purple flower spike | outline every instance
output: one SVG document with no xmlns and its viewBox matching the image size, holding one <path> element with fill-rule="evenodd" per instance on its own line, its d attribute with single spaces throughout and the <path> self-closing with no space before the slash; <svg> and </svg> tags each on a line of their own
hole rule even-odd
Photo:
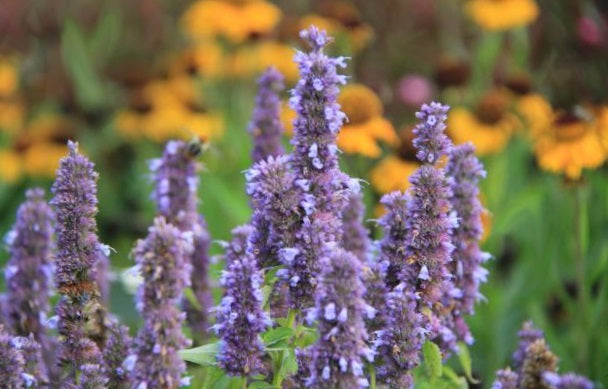
<svg viewBox="0 0 608 389">
<path fill-rule="evenodd" d="M 474 147 L 470 143 L 453 147 L 449 153 L 449 158 L 446 168 L 446 173 L 452 180 L 452 189 L 451 204 L 458 217 L 458 225 L 453 232 L 453 241 L 455 248 L 452 254 L 453 260 L 450 266 L 454 279 L 455 287 L 461 292 L 455 297 L 447 296 L 449 301 L 445 304 L 453 306 L 451 313 L 455 331 L 459 339 L 471 344 L 473 339 L 463 318 L 463 314 L 474 314 L 474 304 L 482 298 L 479 289 L 480 284 L 487 280 L 487 270 L 481 266 L 490 256 L 480 250 L 479 244 L 483 231 L 481 219 L 483 208 L 479 200 L 479 182 L 486 174 L 481 164 L 474 153 Z"/>
<path fill-rule="evenodd" d="M 342 220 L 343 230 L 341 246 L 346 250 L 352 252 L 363 263 L 367 263 L 367 258 L 369 257 L 371 244 L 368 229 L 364 226 L 365 208 L 363 202 L 363 196 L 356 180 L 351 181 L 357 185 L 352 187 L 348 197 L 348 203 L 342 212 Z"/>
<path fill-rule="evenodd" d="M 173 140 L 167 143 L 162 158 L 151 161 L 150 167 L 154 175 L 155 187 L 153 195 L 159 214 L 165 218 L 167 222 L 177 227 L 182 231 L 192 233 L 194 248 L 189 259 L 192 269 L 191 287 L 200 309 L 185 298 L 182 301 L 188 322 L 195 336 L 205 338 L 208 334 L 209 321 L 208 312 L 213 303 L 208 276 L 209 258 L 208 253 L 210 240 L 205 219 L 198 212 L 198 189 L 199 179 L 198 175 L 199 165 L 196 160 L 201 150 L 201 145 L 196 141 L 188 142 Z"/>
<path fill-rule="evenodd" d="M 17 335 L 26 336 L 33 335 L 37 342 L 48 346 L 49 341 L 46 335 L 46 329 L 43 322 L 49 311 L 48 301 L 50 294 L 49 290 L 52 276 L 52 261 L 54 218 L 53 212 L 44 199 L 44 191 L 40 189 L 31 189 L 26 192 L 26 202 L 19 207 L 15 224 L 7 236 L 7 240 L 10 259 L 7 264 L 5 272 L 7 288 L 6 300 L 7 304 L 5 315 L 10 324 L 11 332 Z"/>
<path fill-rule="evenodd" d="M 231 375 L 249 376 L 262 371 L 262 359 L 264 347 L 259 338 L 260 334 L 272 324 L 268 314 L 262 310 L 263 296 L 261 288 L 263 284 L 263 278 L 257 268 L 255 257 L 247 242 L 252 230 L 250 226 L 246 225 L 233 229 L 234 240 L 228 245 L 226 252 L 226 268 L 219 282 L 225 290 L 221 303 L 217 308 L 217 323 L 214 327 L 221 341 L 220 350 L 217 357 L 219 366 Z"/>
<path fill-rule="evenodd" d="M 532 321 L 528 321 L 523 324 L 522 329 L 518 332 L 519 342 L 517 350 L 513 353 L 512 357 L 513 361 L 513 366 L 517 372 L 519 371 L 523 365 L 526 355 L 528 347 L 535 341 L 540 339 L 544 339 L 544 335 L 543 331 L 538 329 L 534 327 Z"/>
<path fill-rule="evenodd" d="M 553 389 L 593 389 L 593 383 L 585 377 L 570 373 L 562 375 L 552 372 L 543 372 L 543 381 L 548 388 Z"/>
<path fill-rule="evenodd" d="M 80 378 L 80 384 L 79 388 L 86 389 L 103 389 L 107 388 L 107 384 L 108 380 L 103 373 L 102 367 L 98 364 L 86 364 L 81 367 L 82 372 Z"/>
<path fill-rule="evenodd" d="M 177 305 L 185 287 L 189 286 L 191 268 L 189 260 L 192 250 L 192 234 L 182 232 L 176 227 L 167 223 L 163 217 L 157 217 L 146 238 L 138 242 L 134 251 L 135 260 L 143 278 L 143 283 L 138 291 L 136 305 L 144 320 L 144 326 L 140 329 L 135 344 L 136 359 L 132 372 L 133 386 L 140 388 L 176 388 L 180 385 L 181 377 L 187 367 L 178 354 L 179 349 L 189 346 L 190 342 L 183 336 L 181 329 L 184 318 Z"/>
<path fill-rule="evenodd" d="M 379 263 L 386 269 L 385 278 L 385 282 L 390 290 L 400 283 L 403 271 L 407 270 L 406 265 L 406 255 L 403 248 L 408 245 L 407 216 L 408 209 L 407 206 L 409 198 L 408 195 L 398 191 L 384 195 L 380 201 L 386 210 L 386 212 L 378 222 L 383 231 L 383 237 L 379 244 L 380 248 Z"/>
<path fill-rule="evenodd" d="M 382 330 L 378 331 L 374 346 L 379 364 L 376 368 L 379 380 L 393 388 L 413 388 L 413 380 L 410 371 L 420 363 L 420 351 L 426 335 L 427 329 L 423 328 L 425 324 L 423 317 L 417 310 L 417 296 L 404 284 L 399 284 L 387 295 L 386 312 L 385 310 L 386 324 Z"/>
<path fill-rule="evenodd" d="M 6 331 L 2 325 L 0 325 L 0 382 L 7 388 L 21 389 L 27 387 L 26 383 L 28 378 L 25 374 L 25 360 L 22 352 L 13 344 L 13 339 Z"/>
<path fill-rule="evenodd" d="M 281 73 L 275 67 L 269 67 L 258 80 L 259 89 L 255 104 L 252 120 L 248 128 L 249 133 L 253 136 L 254 146 L 252 153 L 252 158 L 253 162 L 257 162 L 271 156 L 275 157 L 285 153 L 281 142 L 281 138 L 284 131 L 280 118 L 280 102 L 279 94 L 284 90 L 284 79 Z"/>
<path fill-rule="evenodd" d="M 418 150 L 416 155 L 418 159 L 424 163 L 435 164 L 442 156 L 447 154 L 452 142 L 448 138 L 444 133 L 446 127 L 445 123 L 449 106 L 436 102 L 432 102 L 429 104 L 423 104 L 420 111 L 416 113 L 416 118 L 421 122 L 414 128 L 413 132 L 416 137 L 413 142 L 414 147 Z"/>
<path fill-rule="evenodd" d="M 364 322 L 364 315 L 368 308 L 363 298 L 365 289 L 361 279 L 361 263 L 354 255 L 339 248 L 331 243 L 327 250 L 327 256 L 321 258 L 321 274 L 315 300 L 315 307 L 309 312 L 308 319 L 317 319 L 319 338 L 310 348 L 311 364 L 311 375 L 306 385 L 315 388 L 361 388 L 369 386 L 363 371 L 365 361 L 373 361 L 373 352 L 366 346 L 367 334 Z"/>
<path fill-rule="evenodd" d="M 301 78 L 291 92 L 290 104 L 298 116 L 294 121 L 294 128 L 292 164 L 299 178 L 307 181 L 310 186 L 310 193 L 315 197 L 317 211 L 333 213 L 338 219 L 346 200 L 341 194 L 344 189 L 346 179 L 339 171 L 337 154 L 336 137 L 346 117 L 337 102 L 340 85 L 345 84 L 346 77 L 337 73 L 337 67 L 345 68 L 345 58 L 332 58 L 323 53 L 323 48 L 330 40 L 325 33 L 312 26 L 299 34 L 308 43 L 312 50 L 308 53 L 298 52 L 295 57 L 295 61 L 298 65 Z"/>
<path fill-rule="evenodd" d="M 37 342 L 32 333 L 27 337 L 14 337 L 12 340 L 12 346 L 22 353 L 24 360 L 24 372 L 23 376 L 26 381 L 26 387 L 46 387 L 49 383 L 47 371 L 42 354 L 42 350 L 41 345 Z M 27 383 L 29 382 L 33 383 L 30 385 Z"/>
<path fill-rule="evenodd" d="M 496 372 L 496 379 L 493 383 L 491 389 L 518 389 L 518 378 L 519 380 L 518 374 L 514 372 L 508 368 L 506 369 L 500 370 Z"/>
<path fill-rule="evenodd" d="M 94 164 L 78 152 L 77 143 L 69 141 L 68 145 L 70 152 L 68 156 L 61 160 L 56 180 L 52 187 L 53 197 L 51 204 L 55 210 L 57 222 L 56 233 L 58 250 L 56 255 L 55 278 L 57 289 L 61 297 L 56 308 L 58 319 L 57 325 L 61 343 L 58 358 L 61 365 L 69 367 L 69 377 L 76 377 L 82 366 L 86 364 L 98 364 L 100 360 L 100 353 L 96 343 L 104 344 L 104 323 L 105 311 L 99 303 L 99 290 L 94 278 L 97 262 L 107 247 L 98 241 L 95 217 L 97 211 L 96 182 L 99 175 L 93 170 Z"/>
<path fill-rule="evenodd" d="M 121 325 L 115 320 L 108 328 L 108 338 L 103 351 L 104 371 L 108 380 L 105 386 L 109 389 L 115 389 L 130 388 L 132 385 L 128 371 L 124 368 L 123 364 L 125 360 L 129 356 L 132 339 L 129 335 L 128 327 Z"/>
</svg>

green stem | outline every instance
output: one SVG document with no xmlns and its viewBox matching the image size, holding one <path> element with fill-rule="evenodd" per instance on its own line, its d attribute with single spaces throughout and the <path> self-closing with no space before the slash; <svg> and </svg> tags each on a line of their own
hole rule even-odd
<svg viewBox="0 0 608 389">
<path fill-rule="evenodd" d="M 375 369 L 373 365 L 370 365 L 369 371 L 370 377 L 370 389 L 376 389 L 376 378 Z"/>
<path fill-rule="evenodd" d="M 581 186 L 577 185 L 574 190 L 574 263 L 578 288 L 577 299 L 581 314 L 579 320 L 581 335 L 581 339 L 586 339 L 588 335 L 588 331 L 587 324 L 589 316 L 589 309 L 588 292 L 586 283 L 585 258 L 583 243 L 587 238 L 582 235 L 586 233 L 586 227 L 584 224 L 586 221 L 586 210 L 585 197 Z M 587 342 L 581 342 L 580 347 L 580 362 L 583 366 L 587 366 L 587 354 L 588 348 Z"/>
<path fill-rule="evenodd" d="M 272 385 L 277 388 L 280 389 L 282 384 L 283 377 L 282 372 L 282 364 L 285 357 L 285 351 L 281 351 L 279 360 L 278 361 L 274 368 L 274 373 Z M 288 313 L 286 325 L 287 328 L 293 328 L 295 323 L 296 314 L 296 310 L 290 309 Z"/>
<path fill-rule="evenodd" d="M 242 382 L 242 389 L 247 389 L 247 377 L 243 377 Z"/>
</svg>

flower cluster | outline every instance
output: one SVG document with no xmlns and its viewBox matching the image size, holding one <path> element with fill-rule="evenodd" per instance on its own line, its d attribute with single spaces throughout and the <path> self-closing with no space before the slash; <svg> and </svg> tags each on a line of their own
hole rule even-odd
<svg viewBox="0 0 608 389">
<path fill-rule="evenodd" d="M 284 89 L 283 75 L 273 67 L 266 70 L 258 80 L 259 90 L 254 111 L 252 120 L 248 128 L 249 133 L 253 136 L 254 146 L 252 152 L 252 158 L 253 162 L 257 162 L 271 156 L 277 157 L 285 152 L 281 143 L 281 137 L 284 131 L 280 118 L 281 102 L 278 94 Z"/>
<path fill-rule="evenodd" d="M 520 389 L 535 388 L 558 389 L 593 389 L 593 383 L 586 378 L 572 373 L 558 374 L 558 358 L 550 349 L 546 342 L 542 331 L 533 327 L 532 322 L 525 322 L 522 329 L 519 333 L 519 345 L 513 356 L 513 363 L 514 371 L 509 368 L 498 371 L 492 389 Z"/>
<path fill-rule="evenodd" d="M 143 283 L 138 291 L 136 305 L 144 320 L 144 324 L 137 336 L 134 349 L 135 361 L 132 372 L 133 386 L 141 388 L 177 388 L 180 384 L 186 367 L 177 351 L 190 344 L 180 330 L 185 315 L 178 309 L 177 305 L 185 287 L 189 286 L 191 268 L 188 260 L 192 250 L 192 234 L 182 232 L 176 227 L 167 223 L 163 217 L 157 217 L 146 238 L 139 241 L 134 251 L 135 259 L 143 278 Z"/>
<path fill-rule="evenodd" d="M 321 274 L 315 300 L 315 307 L 309 311 L 308 321 L 317 320 L 319 339 L 307 351 L 311 358 L 310 375 L 306 385 L 315 388 L 360 388 L 369 386 L 363 371 L 364 361 L 373 361 L 373 352 L 366 346 L 367 334 L 363 317 L 368 309 L 363 297 L 365 290 L 362 280 L 360 261 L 352 254 L 330 243 L 327 256 L 321 258 Z"/>
<path fill-rule="evenodd" d="M 99 303 L 99 289 L 93 274 L 100 258 L 104 258 L 107 247 L 100 243 L 96 234 L 97 227 L 95 217 L 97 210 L 96 185 L 98 175 L 93 169 L 93 163 L 78 152 L 77 143 L 69 142 L 70 155 L 61 160 L 56 180 L 52 188 L 54 196 L 51 203 L 55 210 L 57 222 L 56 232 L 57 246 L 55 280 L 57 289 L 61 296 L 56 308 L 58 319 L 58 331 L 61 337 L 59 360 L 62 365 L 69 367 L 69 377 L 75 377 L 85 364 L 98 364 L 102 361 L 98 345 L 103 342 L 103 308 Z"/>
<path fill-rule="evenodd" d="M 185 298 L 181 300 L 187 315 L 188 322 L 195 334 L 205 337 L 209 326 L 208 311 L 212 305 L 212 299 L 208 276 L 209 259 L 208 254 L 210 240 L 205 219 L 198 212 L 198 189 L 199 181 L 198 174 L 199 166 L 195 158 L 200 154 L 202 145 L 196 140 L 189 142 L 172 140 L 167 143 L 162 158 L 155 159 L 150 162 L 150 167 L 154 175 L 155 186 L 153 195 L 159 214 L 164 217 L 167 222 L 172 224 L 182 231 L 191 233 L 194 247 L 190 255 L 189 261 L 192 267 L 191 287 L 197 303 L 198 307 Z"/>
<path fill-rule="evenodd" d="M 249 237 L 252 232 L 252 226 L 245 225 L 233 229 L 233 241 L 228 244 L 225 257 L 226 261 L 226 268 L 221 277 L 220 284 L 225 288 L 225 292 L 217 311 L 217 323 L 214 327 L 221 340 L 218 361 L 220 367 L 230 374 L 246 376 L 260 372 L 262 368 L 263 345 L 258 337 L 272 323 L 267 313 L 263 311 L 262 303 L 263 299 L 261 288 L 263 283 L 263 279 L 256 265 L 255 255 L 248 245 Z"/>
<path fill-rule="evenodd" d="M 10 302 L 4 315 L 8 319 L 11 332 L 21 336 L 28 336 L 32 334 L 37 341 L 44 345 L 48 345 L 45 326 L 44 322 L 49 311 L 50 286 L 52 274 L 52 257 L 54 246 L 53 236 L 54 224 L 54 215 L 51 209 L 44 199 L 44 191 L 37 188 L 26 191 L 26 202 L 21 205 L 18 210 L 15 224 L 7 236 L 10 258 L 5 271 L 7 289 L 6 300 Z"/>
</svg>

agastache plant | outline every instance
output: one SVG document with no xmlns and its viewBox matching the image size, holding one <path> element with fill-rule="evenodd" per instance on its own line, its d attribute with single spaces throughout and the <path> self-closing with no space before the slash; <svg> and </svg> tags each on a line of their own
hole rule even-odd
<svg viewBox="0 0 608 389">
<path fill-rule="evenodd" d="M 475 149 L 471 143 L 451 147 L 445 173 L 452 179 L 452 195 L 450 199 L 452 207 L 458 218 L 458 225 L 453 231 L 454 250 L 452 254 L 453 260 L 450 265 L 454 285 L 458 292 L 455 297 L 448 295 L 444 304 L 450 307 L 450 325 L 459 339 L 469 344 L 474 342 L 464 318 L 464 314 L 474 314 L 474 304 L 482 298 L 479 289 L 481 283 L 487 280 L 487 270 L 481 266 L 490 257 L 480 249 L 479 243 L 483 233 L 483 228 L 481 220 L 483 208 L 479 199 L 479 182 L 486 174 L 483 167 L 474 153 Z"/>
<path fill-rule="evenodd" d="M 444 170 L 437 166 L 439 159 L 447 154 L 451 146 L 451 142 L 444 133 L 448 107 L 439 103 L 434 102 L 429 104 L 424 104 L 416 116 L 420 122 L 413 131 L 416 137 L 413 142 L 418 151 L 417 156 L 423 164 L 409 179 L 411 184 L 406 219 L 407 230 L 405 252 L 406 263 L 401 272 L 400 281 L 410 285 L 415 285 L 416 291 L 420 296 L 419 305 L 429 319 L 430 337 L 440 336 L 440 342 L 449 344 L 443 350 L 455 347 L 455 337 L 450 328 L 442 323 L 442 319 L 446 312 L 446 307 L 441 303 L 445 296 L 457 296 L 461 293 L 453 285 L 449 265 L 454 247 L 452 240 L 452 232 L 457 223 L 450 201 L 452 195 L 451 180 L 445 174 Z"/>
<path fill-rule="evenodd" d="M 54 225 L 54 215 L 51 208 L 44 200 L 44 190 L 36 188 L 26 191 L 26 202 L 21 205 L 18 210 L 15 224 L 7 236 L 7 240 L 10 257 L 5 270 L 7 288 L 5 314 L 12 333 L 25 337 L 33 337 L 46 352 L 52 352 L 52 342 L 48 337 L 45 323 L 50 309 L 48 301 L 50 296 L 50 288 L 52 280 L 52 274 L 54 241 L 53 237 Z M 41 366 L 40 369 L 46 370 L 47 366 Z"/>
<path fill-rule="evenodd" d="M 123 365 L 125 361 L 131 353 L 131 346 L 132 340 L 129 334 L 128 327 L 122 325 L 115 320 L 108 327 L 108 337 L 103 352 L 103 367 L 107 380 L 106 387 L 109 389 L 118 389 L 131 387 L 131 378 L 128 372 Z"/>
<path fill-rule="evenodd" d="M 275 67 L 270 67 L 262 74 L 258 80 L 259 91 L 255 102 L 255 106 L 252 119 L 247 129 L 252 136 L 254 144 L 251 157 L 254 163 L 267 158 L 269 156 L 276 157 L 285 153 L 281 141 L 284 129 L 280 119 L 281 103 L 279 95 L 284 89 L 284 79 L 281 73 Z"/>
<path fill-rule="evenodd" d="M 103 344 L 103 309 L 99 303 L 99 288 L 93 276 L 98 260 L 108 248 L 99 242 L 97 235 L 97 227 L 95 219 L 97 212 L 96 182 L 98 178 L 92 162 L 78 152 L 77 143 L 68 142 L 69 155 L 61 160 L 56 179 L 52 188 L 54 196 L 51 203 L 55 210 L 57 225 L 56 229 L 57 249 L 55 269 L 55 280 L 60 299 L 56 308 L 58 319 L 57 329 L 60 336 L 59 363 L 67 369 L 68 382 L 73 381 L 76 385 L 83 365 L 101 363 L 99 345 Z"/>
<path fill-rule="evenodd" d="M 28 383 L 32 383 L 31 378 L 25 374 L 25 360 L 22 352 L 13 344 L 13 339 L 1 324 L 0 326 L 0 381 L 4 387 L 17 389 L 26 388 Z"/>
<path fill-rule="evenodd" d="M 363 195 L 361 191 L 360 185 L 357 180 L 350 180 L 351 185 L 347 200 L 347 204 L 344 208 L 341 215 L 343 230 L 341 245 L 344 249 L 351 252 L 364 263 L 367 263 L 369 256 L 370 258 L 371 243 L 368 229 L 364 226 L 365 208 L 363 202 Z"/>
<path fill-rule="evenodd" d="M 177 388 L 183 383 L 182 375 L 187 367 L 178 354 L 179 350 L 190 344 L 180 330 L 186 314 L 179 311 L 178 304 L 184 288 L 189 285 L 191 268 L 189 260 L 193 248 L 192 234 L 182 231 L 170 224 L 162 217 L 157 217 L 149 230 L 147 237 L 137 243 L 133 254 L 143 279 L 143 283 L 138 290 L 136 306 L 143 317 L 144 323 L 137 336 L 134 348 L 135 361 L 127 365 L 133 365 L 132 376 L 133 385 L 138 388 Z"/>
<path fill-rule="evenodd" d="M 318 339 L 306 352 L 310 357 L 310 376 L 306 382 L 306 387 L 319 388 L 339 388 L 344 389 L 368 387 L 368 382 L 363 371 L 365 363 L 373 361 L 373 354 L 366 344 L 367 336 L 363 317 L 369 308 L 363 299 L 365 288 L 362 282 L 361 263 L 353 254 L 343 250 L 333 243 L 329 243 L 325 256 L 320 259 L 321 273 L 315 300 L 315 307 L 308 312 L 308 321 L 316 320 L 318 324 Z"/>
<path fill-rule="evenodd" d="M 49 383 L 49 379 L 43 357 L 41 344 L 36 341 L 32 333 L 30 336 L 26 337 L 19 336 L 12 339 L 12 346 L 22 353 L 24 360 L 24 372 L 21 376 L 25 379 L 26 386 L 43 387 L 47 386 Z"/>
<path fill-rule="evenodd" d="M 159 214 L 172 224 L 184 232 L 192 233 L 194 248 L 189 258 L 192 268 L 191 288 L 196 301 L 194 304 L 184 297 L 182 303 L 187 314 L 187 320 L 195 335 L 205 337 L 208 332 L 209 323 L 208 312 L 212 305 L 212 299 L 208 276 L 209 258 L 208 253 L 210 241 L 206 223 L 202 215 L 198 214 L 198 189 L 199 181 L 198 172 L 200 167 L 196 159 L 200 154 L 202 145 L 197 141 L 187 142 L 175 140 L 167 142 L 162 158 L 151 160 L 150 167 L 154 176 L 155 186 L 153 196 Z"/>
<path fill-rule="evenodd" d="M 225 290 L 221 303 L 217 308 L 217 322 L 214 327 L 220 340 L 220 349 L 217 357 L 219 366 L 232 375 L 238 375 L 246 377 L 262 371 L 262 359 L 264 347 L 259 338 L 260 334 L 272 324 L 269 315 L 262 309 L 263 297 L 261 288 L 263 283 L 263 277 L 257 267 L 254 253 L 248 243 L 252 228 L 249 224 L 235 228 L 232 232 L 233 240 L 226 246 L 226 268 L 223 273 L 220 282 Z"/>
</svg>

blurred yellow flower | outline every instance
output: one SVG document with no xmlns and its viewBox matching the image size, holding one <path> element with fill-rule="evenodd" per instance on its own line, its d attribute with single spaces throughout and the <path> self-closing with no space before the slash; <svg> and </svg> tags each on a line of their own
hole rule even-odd
<svg viewBox="0 0 608 389">
<path fill-rule="evenodd" d="M 191 5 L 182 16 L 181 26 L 185 34 L 193 40 L 204 40 L 210 38 L 223 37 L 234 43 L 240 43 L 250 38 L 266 35 L 274 29 L 281 17 L 281 10 L 273 4 L 262 0 L 236 3 L 214 0 L 199 0 Z"/>
<path fill-rule="evenodd" d="M 271 41 L 263 41 L 261 42 L 240 48 L 233 54 L 229 66 L 228 75 L 240 77 L 249 77 L 256 76 L 267 68 L 273 66 L 279 70 L 284 76 L 287 82 L 291 83 L 296 81 L 298 77 L 298 69 L 293 60 L 294 50 L 291 46 Z"/>
<path fill-rule="evenodd" d="M 508 99 L 506 95 L 499 91 L 492 91 L 485 95 L 479 103 L 476 110 L 472 112 L 463 107 L 456 107 L 449 112 L 447 121 L 448 129 L 448 133 L 456 144 L 471 142 L 475 145 L 476 151 L 479 155 L 485 155 L 497 153 L 504 149 L 510 139 L 513 132 L 519 124 L 516 116 L 508 111 Z"/>
<path fill-rule="evenodd" d="M 381 155 L 381 149 L 377 141 L 383 141 L 394 147 L 399 143 L 399 139 L 391 123 L 382 117 L 383 111 L 382 103 L 376 94 L 369 88 L 360 84 L 350 84 L 344 87 L 338 98 L 338 102 L 347 116 L 348 120 L 338 135 L 337 142 L 339 148 L 346 153 L 353 154 L 357 153 L 371 158 L 375 158 Z"/>
<path fill-rule="evenodd" d="M 293 135 L 293 121 L 296 117 L 296 113 L 290 107 L 287 101 L 283 101 L 281 105 L 280 118 L 282 124 L 285 130 L 285 134 L 290 137 Z"/>
<path fill-rule="evenodd" d="M 539 8 L 534 0 L 469 0 L 465 7 L 467 13 L 479 26 L 488 31 L 496 31 L 505 30 L 521 26 L 527 25 L 535 21 L 539 14 Z"/>
<path fill-rule="evenodd" d="M 420 165 L 416 162 L 403 159 L 396 155 L 389 155 L 375 166 L 370 173 L 370 180 L 372 185 L 377 192 L 383 194 L 398 190 L 404 191 L 408 188 L 410 184 L 408 179 L 411 175 Z"/>
<path fill-rule="evenodd" d="M 578 112 L 555 112 L 548 128 L 541 131 L 535 145 L 535 151 L 539 166 L 545 170 L 556 173 L 562 173 L 570 180 L 579 180 L 583 169 L 591 169 L 596 168 L 603 164 L 606 159 L 606 150 L 602 145 L 601 132 L 605 131 L 601 126 L 604 120 L 601 115 L 597 117 L 589 110 L 582 109 Z"/>
<path fill-rule="evenodd" d="M 12 150 L 4 149 L 6 150 L 0 150 L 0 166 L 3 166 L 0 170 L 0 181 L 4 181 L 10 183 L 14 183 L 21 177 L 22 171 L 22 164 L 20 156 L 18 153 Z"/>
<path fill-rule="evenodd" d="M 4 57 L 0 57 L 0 96 L 5 97 L 10 97 L 16 93 L 18 88 L 19 80 L 18 68 L 15 60 L 10 58 Z"/>
<path fill-rule="evenodd" d="M 66 145 L 53 142 L 43 141 L 45 142 L 37 142 L 28 147 L 23 154 L 23 168 L 26 173 L 31 176 L 42 176 L 48 178 L 54 178 L 59 164 L 60 159 L 64 157 L 68 151 Z"/>
<path fill-rule="evenodd" d="M 521 115 L 531 138 L 534 139 L 538 137 L 542 131 L 548 127 L 553 118 L 553 111 L 551 106 L 547 100 L 542 95 L 533 93 L 534 94 L 527 94 L 517 99 L 515 107 L 517 112 Z"/>
<path fill-rule="evenodd" d="M 20 130 L 23 125 L 24 118 L 25 112 L 23 105 L 20 101 L 13 101 L 12 99 L 6 101 L 0 100 L 0 131 L 2 130 L 6 131 L 10 133 L 15 133 Z"/>
</svg>

